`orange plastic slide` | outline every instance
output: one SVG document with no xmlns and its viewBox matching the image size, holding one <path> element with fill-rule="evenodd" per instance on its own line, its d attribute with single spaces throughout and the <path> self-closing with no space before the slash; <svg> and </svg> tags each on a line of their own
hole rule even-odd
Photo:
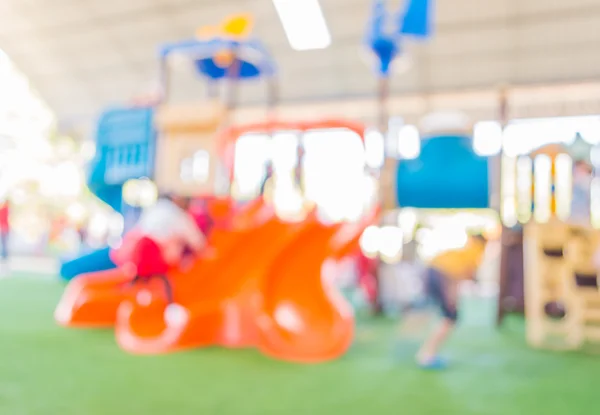
<svg viewBox="0 0 600 415">
<path fill-rule="evenodd" d="M 349 306 L 333 289 L 324 264 L 344 255 L 357 244 L 360 234 L 375 218 L 369 217 L 357 224 L 322 225 L 313 213 L 300 223 L 288 223 L 278 219 L 270 207 L 259 201 L 249 206 L 235 218 L 233 231 L 216 232 L 211 236 L 209 252 L 188 270 L 174 270 L 169 276 L 173 285 L 175 304 L 167 305 L 160 281 L 134 285 L 118 270 L 85 275 L 73 280 L 67 288 L 54 315 L 61 325 L 79 327 L 114 326 L 118 344 L 126 351 L 138 354 L 155 354 L 211 345 L 231 347 L 254 347 L 275 358 L 300 362 L 316 362 L 333 359 L 343 354 L 351 344 L 354 327 L 353 315 Z"/>
<path fill-rule="evenodd" d="M 259 349 L 267 355 L 285 360 L 308 363 L 332 360 L 344 354 L 351 344 L 354 332 L 354 321 L 353 310 L 334 285 L 336 274 L 335 261 L 357 250 L 360 236 L 366 227 L 374 223 L 380 211 L 374 210 L 371 214 L 357 223 L 349 223 L 327 226 L 316 221 L 305 228 L 303 233 L 284 249 L 269 269 L 263 284 L 263 303 L 259 323 L 261 339 L 258 344 Z"/>
</svg>

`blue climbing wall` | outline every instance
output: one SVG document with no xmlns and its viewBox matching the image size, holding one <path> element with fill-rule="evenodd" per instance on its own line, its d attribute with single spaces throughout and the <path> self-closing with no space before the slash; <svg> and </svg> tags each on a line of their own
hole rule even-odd
<svg viewBox="0 0 600 415">
<path fill-rule="evenodd" d="M 116 210 L 121 212 L 122 202 L 122 186 L 127 180 L 143 177 L 152 177 L 154 173 L 154 168 L 156 133 L 153 128 L 154 108 L 118 108 L 105 111 L 100 117 L 97 128 L 96 143 L 96 155 L 90 164 L 90 170 L 88 178 L 88 185 L 92 192 Z"/>
<path fill-rule="evenodd" d="M 412 160 L 400 160 L 397 172 L 397 200 L 400 207 L 430 208 L 489 208 L 489 158 L 477 156 L 472 149 L 472 141 L 469 137 L 441 136 L 422 140 L 420 156 Z"/>
</svg>

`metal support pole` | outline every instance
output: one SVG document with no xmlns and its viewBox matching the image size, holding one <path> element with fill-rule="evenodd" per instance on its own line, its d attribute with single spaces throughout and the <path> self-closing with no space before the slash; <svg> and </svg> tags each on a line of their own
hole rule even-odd
<svg viewBox="0 0 600 415">
<path fill-rule="evenodd" d="M 390 90 L 390 80 L 388 75 L 380 77 L 378 85 L 378 100 L 379 112 L 378 127 L 381 133 L 384 135 L 388 128 L 389 116 L 389 107 L 388 109 Z"/>
<path fill-rule="evenodd" d="M 232 45 L 231 50 L 232 58 L 232 62 L 227 71 L 227 87 L 226 106 L 228 111 L 231 112 L 237 107 L 238 101 L 238 90 L 240 75 L 241 63 L 238 57 L 238 45 Z"/>
<path fill-rule="evenodd" d="M 267 109 L 267 121 L 270 123 L 275 122 L 276 118 L 275 112 L 279 97 L 279 93 L 277 80 L 274 74 L 271 74 L 267 79 L 267 95 L 266 99 Z M 274 177 L 276 176 L 273 159 L 273 150 L 274 135 L 275 131 L 270 127 L 267 133 L 269 137 L 270 152 L 270 158 L 267 162 L 265 168 L 266 168 L 265 175 L 265 185 L 267 180 L 271 179 L 271 183 L 275 183 Z M 260 192 L 264 197 L 264 184 Z M 273 189 L 275 186 L 272 186 Z"/>
<path fill-rule="evenodd" d="M 229 125 L 232 120 L 233 111 L 236 109 L 238 101 L 238 91 L 240 76 L 241 63 L 238 58 L 239 54 L 238 45 L 232 44 L 230 51 L 232 55 L 232 61 L 227 70 L 226 79 L 227 77 L 227 81 L 226 102 L 225 100 L 226 110 L 224 124 Z M 231 158 L 232 164 L 231 166 L 227 166 L 229 170 L 227 173 L 228 177 L 228 193 L 230 193 L 234 178 L 234 157 Z M 231 149 L 231 150 L 235 155 L 235 149 Z"/>
<path fill-rule="evenodd" d="M 207 97 L 210 99 L 214 99 L 218 98 L 219 94 L 219 87 L 218 83 L 214 80 L 213 81 L 212 79 L 207 81 Z"/>
<path fill-rule="evenodd" d="M 159 64 L 159 90 L 156 105 L 157 107 L 168 102 L 170 93 L 170 69 L 167 55 L 161 57 Z M 157 176 L 157 167 L 159 164 L 158 158 L 161 145 L 161 141 L 163 138 L 159 131 L 153 133 L 151 140 L 154 139 L 148 145 L 148 157 L 150 165 L 149 168 L 150 172 L 150 176 L 154 181 L 158 183 L 159 179 Z"/>
<path fill-rule="evenodd" d="M 500 242 L 501 246 L 500 257 L 499 284 L 499 289 L 497 309 L 497 317 L 496 322 L 498 326 L 502 325 L 506 312 L 504 305 L 510 277 L 509 255 L 510 249 L 509 245 L 514 238 L 511 238 L 511 230 L 501 223 L 501 231 Z M 508 106 L 506 90 L 501 88 L 499 99 L 498 117 L 503 133 L 508 121 Z M 500 159 L 497 180 L 502 181 L 502 157 L 503 149 L 499 155 Z M 502 185 L 497 186 L 500 191 L 499 210 L 501 214 L 502 208 L 502 197 L 501 193 Z"/>
<path fill-rule="evenodd" d="M 267 85 L 267 106 L 268 116 L 269 120 L 274 120 L 276 117 L 275 112 L 279 99 L 279 86 L 276 77 L 273 75 L 268 78 Z"/>
<path fill-rule="evenodd" d="M 388 75 L 383 75 L 379 78 L 378 89 L 378 121 L 377 123 L 379 131 L 383 138 L 384 158 L 384 163 L 379 172 L 379 199 L 381 204 L 385 208 L 387 197 L 389 197 L 388 192 L 393 189 L 390 189 L 388 177 L 395 161 L 386 151 L 387 145 L 387 138 L 389 122 L 389 110 L 390 80 Z M 377 293 L 373 310 L 376 315 L 381 315 L 383 312 L 383 306 L 381 302 L 381 293 L 382 285 L 379 270 L 379 263 L 375 271 L 375 280 Z M 385 210 L 381 219 L 382 225 L 385 225 Z"/>
<path fill-rule="evenodd" d="M 168 61 L 166 56 L 160 59 L 159 68 L 159 80 L 160 86 L 159 84 L 160 92 L 159 90 L 158 104 L 167 102 L 170 94 L 170 77 Z"/>
</svg>

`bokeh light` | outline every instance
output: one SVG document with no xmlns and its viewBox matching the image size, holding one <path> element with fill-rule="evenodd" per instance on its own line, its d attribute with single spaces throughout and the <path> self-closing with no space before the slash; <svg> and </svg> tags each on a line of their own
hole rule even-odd
<svg viewBox="0 0 600 415">
<path fill-rule="evenodd" d="M 150 206 L 156 202 L 158 195 L 158 190 L 156 185 L 152 180 L 145 178 L 141 179 L 131 179 L 126 182 L 123 187 L 123 197 L 126 203 L 135 207 L 146 207 Z"/>
</svg>

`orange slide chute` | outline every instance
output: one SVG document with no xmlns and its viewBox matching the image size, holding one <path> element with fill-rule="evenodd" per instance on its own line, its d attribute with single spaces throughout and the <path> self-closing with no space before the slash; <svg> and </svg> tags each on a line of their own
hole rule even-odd
<svg viewBox="0 0 600 415">
<path fill-rule="evenodd" d="M 353 310 L 334 285 L 336 273 L 335 264 L 335 259 L 343 257 L 357 249 L 360 236 L 366 227 L 373 224 L 380 211 L 376 209 L 358 223 L 346 223 L 327 226 L 317 221 L 305 228 L 303 233 L 284 249 L 270 268 L 263 283 L 263 304 L 261 317 L 259 321 L 261 338 L 258 346 L 262 352 L 275 358 L 306 363 L 317 362 L 334 359 L 344 354 L 351 344 L 354 332 L 354 321 Z"/>
<path fill-rule="evenodd" d="M 300 223 L 284 222 L 276 216 L 272 208 L 260 200 L 250 204 L 236 214 L 229 231 L 214 230 L 206 254 L 187 270 L 173 270 L 169 275 L 176 305 L 168 306 L 160 281 L 132 285 L 120 269 L 84 275 L 69 284 L 56 310 L 55 317 L 59 324 L 72 327 L 114 327 L 118 344 L 126 351 L 137 354 L 157 354 L 210 345 L 220 345 L 228 347 L 255 347 L 271 357 L 298 362 L 316 362 L 333 359 L 342 355 L 351 344 L 354 328 L 354 318 L 351 308 L 332 287 L 322 267 L 328 260 L 332 260 L 357 243 L 362 230 L 372 222 L 369 217 L 359 224 L 323 225 L 313 212 Z"/>
</svg>

